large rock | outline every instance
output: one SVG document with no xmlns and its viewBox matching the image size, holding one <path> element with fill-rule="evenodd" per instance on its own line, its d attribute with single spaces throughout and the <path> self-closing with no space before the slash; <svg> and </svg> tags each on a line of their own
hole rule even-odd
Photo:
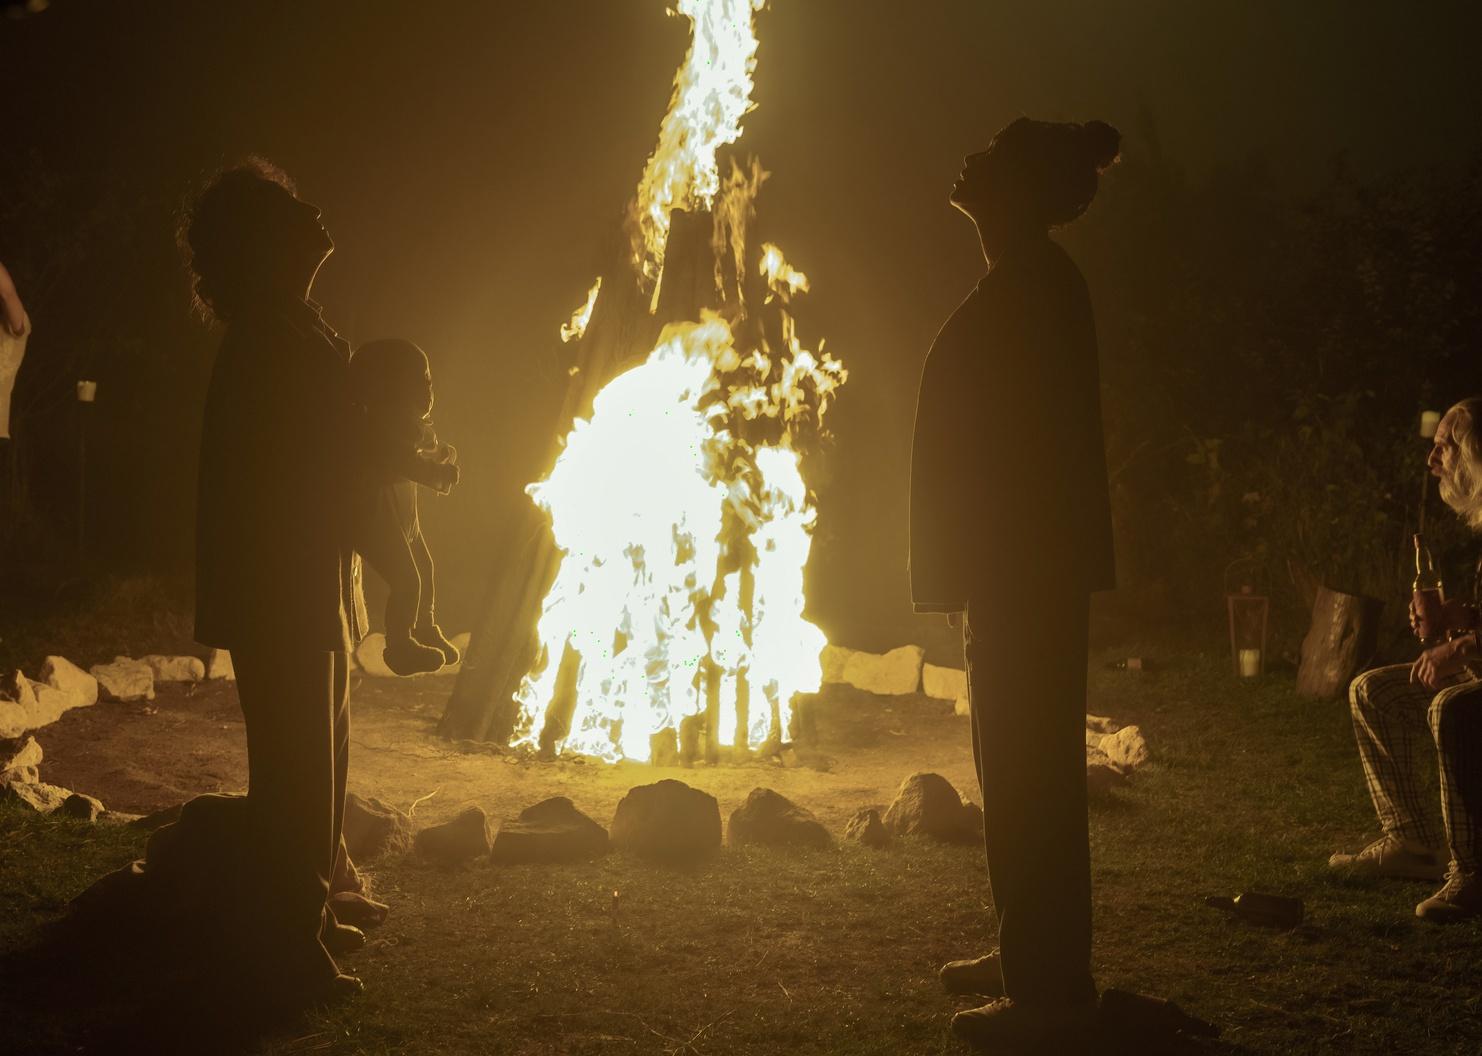
<svg viewBox="0 0 1482 1056">
<path fill-rule="evenodd" d="M 72 701 L 71 707 L 91 706 L 99 699 L 100 687 L 95 677 L 60 656 L 49 656 L 45 660 L 40 673 L 40 681 L 66 694 Z"/>
<path fill-rule="evenodd" d="M 397 677 L 386 664 L 383 657 L 386 643 L 384 633 L 375 632 L 366 635 L 356 648 L 355 658 L 362 671 L 368 676 L 390 678 Z"/>
<path fill-rule="evenodd" d="M 1151 756 L 1146 740 L 1141 734 L 1138 726 L 1131 725 L 1102 737 L 1099 746 L 1101 751 L 1105 753 L 1113 764 L 1125 770 L 1133 770 L 1145 764 Z"/>
<path fill-rule="evenodd" d="M 449 640 L 459 652 L 460 657 L 459 661 L 453 664 L 443 666 L 437 673 L 441 675 L 457 674 L 461 671 L 462 663 L 466 659 L 471 638 L 471 633 L 466 631 L 452 636 Z"/>
<path fill-rule="evenodd" d="M 229 651 L 221 648 L 212 648 L 208 655 L 206 663 L 206 675 L 208 679 L 217 680 L 235 680 L 234 666 Z"/>
<path fill-rule="evenodd" d="M 112 663 L 94 665 L 89 671 L 97 681 L 102 699 L 121 701 L 154 700 L 154 673 L 147 663 L 119 655 Z"/>
<path fill-rule="evenodd" d="M 1088 734 L 1093 732 L 1097 734 L 1109 734 L 1117 732 L 1122 726 L 1110 718 L 1087 713 L 1086 722 Z"/>
<path fill-rule="evenodd" d="M 33 772 L 43 758 L 42 748 L 35 738 L 30 736 L 0 740 L 0 785 L 17 779 L 14 772 L 24 770 Z"/>
<path fill-rule="evenodd" d="M 20 737 L 30 728 L 27 710 L 19 702 L 6 698 L 0 697 L 0 738 L 7 739 L 15 739 Z"/>
<path fill-rule="evenodd" d="M 40 782 L 32 782 L 22 783 L 18 782 L 0 787 L 0 801 L 13 801 L 23 803 L 39 813 L 49 814 L 59 809 L 71 794 L 71 790 Z"/>
<path fill-rule="evenodd" d="M 748 845 L 824 849 L 833 847 L 833 838 L 823 824 L 808 810 L 795 804 L 772 789 L 759 787 L 752 790 L 745 802 L 732 813 L 728 827 L 729 844 L 733 847 Z"/>
<path fill-rule="evenodd" d="M 632 788 L 618 804 L 610 830 L 613 845 L 622 850 L 649 857 L 680 860 L 698 858 L 720 848 L 722 837 L 721 819 L 717 800 L 709 794 L 671 778 Z"/>
<path fill-rule="evenodd" d="M 886 846 L 890 840 L 890 834 L 876 809 L 862 809 L 854 814 L 846 824 L 844 835 L 845 841 L 856 842 L 868 847 L 879 848 Z"/>
<path fill-rule="evenodd" d="M 844 672 L 849 658 L 853 655 L 854 651 L 841 646 L 829 644 L 824 646 L 820 654 L 820 661 L 822 672 L 821 679 L 823 683 L 844 683 Z"/>
<path fill-rule="evenodd" d="M 151 669 L 155 680 L 161 682 L 198 682 L 206 677 L 206 665 L 200 658 L 194 656 L 150 654 L 141 658 Z"/>
<path fill-rule="evenodd" d="M 908 645 L 900 647 L 882 655 L 860 652 L 852 653 L 845 662 L 842 680 L 857 688 L 881 695 L 903 695 L 915 693 L 919 688 L 925 652 L 921 646 Z"/>
<path fill-rule="evenodd" d="M 104 812 L 104 806 L 101 801 L 94 797 L 74 792 L 63 801 L 59 808 L 59 812 L 68 817 L 89 822 L 95 822 Z"/>
<path fill-rule="evenodd" d="M 18 739 L 27 731 L 33 728 L 32 715 L 36 705 L 34 693 L 30 683 L 21 672 L 15 672 L 13 677 L 0 686 L 0 739 Z"/>
<path fill-rule="evenodd" d="M 446 864 L 457 864 L 488 854 L 491 848 L 488 817 L 480 807 L 475 805 L 467 808 L 449 822 L 429 827 L 418 832 L 413 841 L 414 850 L 424 857 Z"/>
<path fill-rule="evenodd" d="M 924 694 L 935 699 L 954 700 L 966 697 L 968 689 L 966 671 L 958 668 L 944 667 L 931 664 L 924 664 L 922 670 L 922 687 Z"/>
<path fill-rule="evenodd" d="M 67 711 L 79 705 L 79 699 L 74 696 L 52 686 L 41 682 L 30 682 L 31 702 L 28 707 L 28 716 L 31 730 L 38 729 L 56 721 Z"/>
<path fill-rule="evenodd" d="M 45 683 L 33 682 L 18 671 L 0 687 L 0 738 L 15 737 L 26 731 L 39 729 L 56 721 L 63 713 L 79 704 L 79 699 Z"/>
<path fill-rule="evenodd" d="M 569 862 L 589 860 L 606 854 L 609 848 L 609 834 L 600 824 L 582 812 L 567 797 L 553 797 L 527 808 L 516 818 L 504 822 L 495 837 L 490 857 L 495 863 L 506 864 L 538 862 Z"/>
<path fill-rule="evenodd" d="M 915 773 L 904 781 L 883 819 L 886 828 L 896 835 L 924 835 L 952 842 L 971 842 L 981 835 L 973 831 L 974 818 L 972 805 L 965 805 L 957 790 L 943 776 L 933 773 Z M 977 825 L 981 831 L 981 813 L 979 809 Z"/>
<path fill-rule="evenodd" d="M 411 836 L 412 826 L 410 819 L 404 812 L 373 797 L 365 798 L 353 793 L 347 793 L 343 830 L 343 834 L 347 852 L 352 859 L 367 860 L 395 848 L 404 848 Z"/>
</svg>

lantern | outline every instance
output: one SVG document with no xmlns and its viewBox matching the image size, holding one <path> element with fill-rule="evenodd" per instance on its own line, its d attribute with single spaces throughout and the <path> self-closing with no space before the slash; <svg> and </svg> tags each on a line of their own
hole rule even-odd
<svg viewBox="0 0 1482 1056">
<path fill-rule="evenodd" d="M 1268 596 L 1254 594 L 1252 586 L 1245 584 L 1240 587 L 1239 592 L 1226 595 L 1230 638 L 1235 675 L 1242 678 L 1256 677 L 1265 674 L 1269 604 Z"/>
</svg>

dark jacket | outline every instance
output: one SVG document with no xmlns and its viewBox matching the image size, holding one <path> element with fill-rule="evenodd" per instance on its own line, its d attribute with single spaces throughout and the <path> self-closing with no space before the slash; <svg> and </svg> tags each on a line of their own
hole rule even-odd
<svg viewBox="0 0 1482 1056">
<path fill-rule="evenodd" d="M 1089 593 L 1114 587 L 1111 523 L 1100 405 L 1096 336 L 1088 291 L 1079 270 L 1059 246 L 1047 239 L 1006 252 L 942 328 L 926 360 L 919 393 L 912 455 L 909 562 L 913 602 L 918 611 L 960 611 L 978 597 L 1013 603 L 1006 595 L 1047 581 Z"/>
<path fill-rule="evenodd" d="M 347 375 L 349 349 L 306 303 L 296 302 L 229 325 L 214 365 L 203 417 L 196 548 L 196 639 L 206 645 L 233 648 L 245 642 L 286 644 L 325 651 L 350 649 L 361 633 L 350 539 L 349 444 L 355 429 Z"/>
</svg>

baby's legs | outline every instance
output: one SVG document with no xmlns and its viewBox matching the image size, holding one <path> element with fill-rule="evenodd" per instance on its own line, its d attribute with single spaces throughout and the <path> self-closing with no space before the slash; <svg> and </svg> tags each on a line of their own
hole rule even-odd
<svg viewBox="0 0 1482 1056">
<path fill-rule="evenodd" d="M 409 552 L 419 578 L 420 588 L 419 602 L 416 608 L 415 626 L 419 629 L 431 627 L 435 621 L 435 572 L 433 560 L 419 526 L 408 542 Z"/>
<path fill-rule="evenodd" d="M 447 665 L 460 662 L 461 654 L 457 647 L 449 641 L 435 622 L 435 571 L 432 557 L 419 526 L 409 540 L 410 553 L 419 573 L 421 587 L 420 600 L 416 616 L 414 636 L 418 642 L 439 649 Z"/>
<path fill-rule="evenodd" d="M 413 641 L 412 629 L 417 617 L 422 591 L 421 577 L 398 512 L 394 493 L 385 488 L 378 496 L 372 515 L 363 527 L 359 548 L 364 560 L 387 582 L 388 594 L 385 612 L 386 651 L 383 658 L 392 671 L 401 675 L 437 670 L 443 663 L 442 652 Z"/>
</svg>

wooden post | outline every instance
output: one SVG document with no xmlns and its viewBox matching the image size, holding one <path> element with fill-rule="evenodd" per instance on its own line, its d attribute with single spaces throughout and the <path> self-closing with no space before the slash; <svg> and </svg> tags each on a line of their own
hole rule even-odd
<svg viewBox="0 0 1482 1056">
<path fill-rule="evenodd" d="M 1384 602 L 1374 598 L 1343 593 L 1324 586 L 1318 586 L 1310 628 L 1302 646 L 1301 659 L 1297 676 L 1297 692 L 1302 696 L 1318 699 L 1332 699 L 1344 695 L 1352 679 L 1372 660 L 1377 648 L 1378 628 Z"/>
</svg>

